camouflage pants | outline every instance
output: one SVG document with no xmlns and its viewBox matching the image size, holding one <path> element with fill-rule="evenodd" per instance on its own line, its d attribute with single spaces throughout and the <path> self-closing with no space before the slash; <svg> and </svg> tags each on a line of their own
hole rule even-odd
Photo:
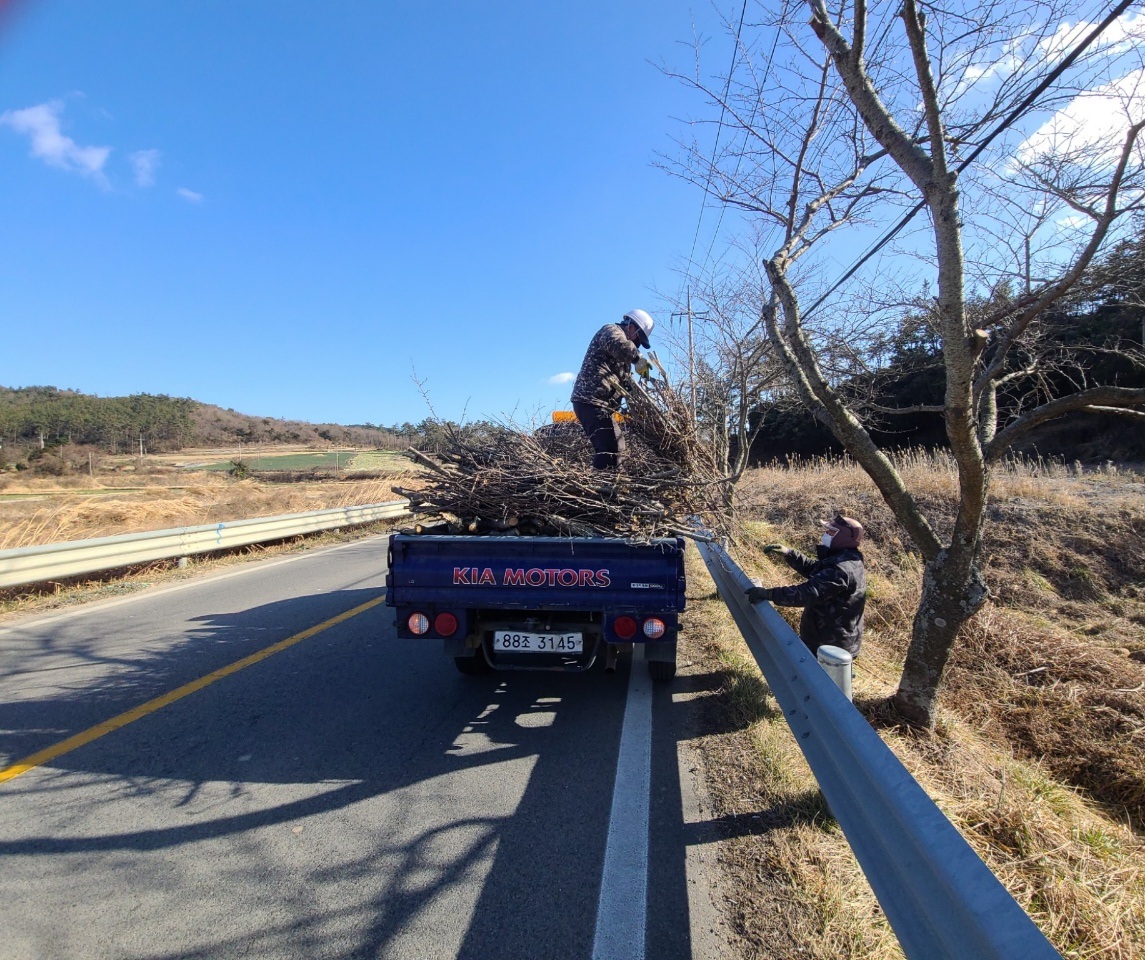
<svg viewBox="0 0 1145 960">
<path fill-rule="evenodd" d="M 574 411 L 594 450 L 593 469 L 616 472 L 625 451 L 625 446 L 619 425 L 614 419 L 610 411 L 585 402 L 573 401 Z"/>
</svg>

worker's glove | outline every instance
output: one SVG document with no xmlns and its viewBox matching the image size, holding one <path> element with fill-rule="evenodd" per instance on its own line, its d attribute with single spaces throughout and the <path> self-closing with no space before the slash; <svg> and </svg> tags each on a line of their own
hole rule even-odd
<svg viewBox="0 0 1145 960">
<path fill-rule="evenodd" d="M 763 549 L 764 554 L 778 554 L 785 557 L 791 552 L 791 549 L 782 544 L 775 543 L 766 545 Z"/>
<path fill-rule="evenodd" d="M 651 375 L 652 365 L 650 361 L 644 357 L 640 357 L 635 363 L 634 368 L 637 374 L 644 379 L 648 379 Z"/>
<path fill-rule="evenodd" d="M 627 392 L 621 378 L 612 373 L 602 378 L 601 387 L 597 393 L 606 406 L 618 407 Z M 625 378 L 630 380 L 625 372 Z"/>
<path fill-rule="evenodd" d="M 771 588 L 754 586 L 747 589 L 745 593 L 748 600 L 752 605 L 762 601 L 771 599 Z"/>
</svg>

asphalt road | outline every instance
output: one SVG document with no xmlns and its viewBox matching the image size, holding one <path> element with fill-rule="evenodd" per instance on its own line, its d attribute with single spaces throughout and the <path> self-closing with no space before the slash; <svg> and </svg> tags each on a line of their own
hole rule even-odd
<svg viewBox="0 0 1145 960">
<path fill-rule="evenodd" d="M 710 856 L 692 790 L 686 720 L 687 682 L 652 687 L 623 660 L 616 674 L 495 673 L 478 679 L 459 675 L 435 643 L 396 639 L 384 594 L 385 539 L 377 538 L 281 560 L 254 563 L 173 587 L 0 628 L 0 769 L 78 736 L 80 742 L 0 784 L 0 956 L 5 960 L 68 958 L 494 958 L 713 957 L 725 954 L 710 904 Z M 221 677 L 211 674 L 284 641 L 284 647 Z M 627 705 L 629 717 L 621 777 L 617 776 Z M 614 808 L 624 816 L 609 831 Z M 174 690 L 178 700 L 154 702 Z"/>
</svg>

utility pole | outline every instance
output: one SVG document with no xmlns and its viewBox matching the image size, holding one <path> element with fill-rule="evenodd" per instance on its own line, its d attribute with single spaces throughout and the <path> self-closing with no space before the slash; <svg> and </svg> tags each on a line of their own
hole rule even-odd
<svg viewBox="0 0 1145 960">
<path fill-rule="evenodd" d="M 695 362 L 693 324 L 693 319 L 708 320 L 709 316 L 707 312 L 696 313 L 692 311 L 690 285 L 686 290 L 686 312 L 679 312 L 671 314 L 672 318 L 687 317 L 688 347 L 689 377 L 691 400 L 693 422 L 697 422 L 697 396 L 695 372 Z"/>
<path fill-rule="evenodd" d="M 1027 234 L 1024 241 L 1025 264 L 1025 292 L 1028 296 L 1031 291 L 1032 282 L 1031 273 L 1031 249 L 1030 238 Z"/>
</svg>

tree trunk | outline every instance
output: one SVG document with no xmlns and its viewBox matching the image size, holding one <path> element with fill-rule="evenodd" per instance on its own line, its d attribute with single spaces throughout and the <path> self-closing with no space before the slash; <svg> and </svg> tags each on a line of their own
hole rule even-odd
<svg viewBox="0 0 1145 960">
<path fill-rule="evenodd" d="M 894 706 L 910 722 L 933 730 L 936 721 L 937 695 L 954 643 L 962 628 L 983 605 L 988 595 L 988 589 L 977 561 L 978 543 L 969 548 L 952 547 L 942 550 L 936 558 L 925 565 L 921 600 L 914 620 L 912 636 L 898 690 L 892 699 Z"/>
</svg>

